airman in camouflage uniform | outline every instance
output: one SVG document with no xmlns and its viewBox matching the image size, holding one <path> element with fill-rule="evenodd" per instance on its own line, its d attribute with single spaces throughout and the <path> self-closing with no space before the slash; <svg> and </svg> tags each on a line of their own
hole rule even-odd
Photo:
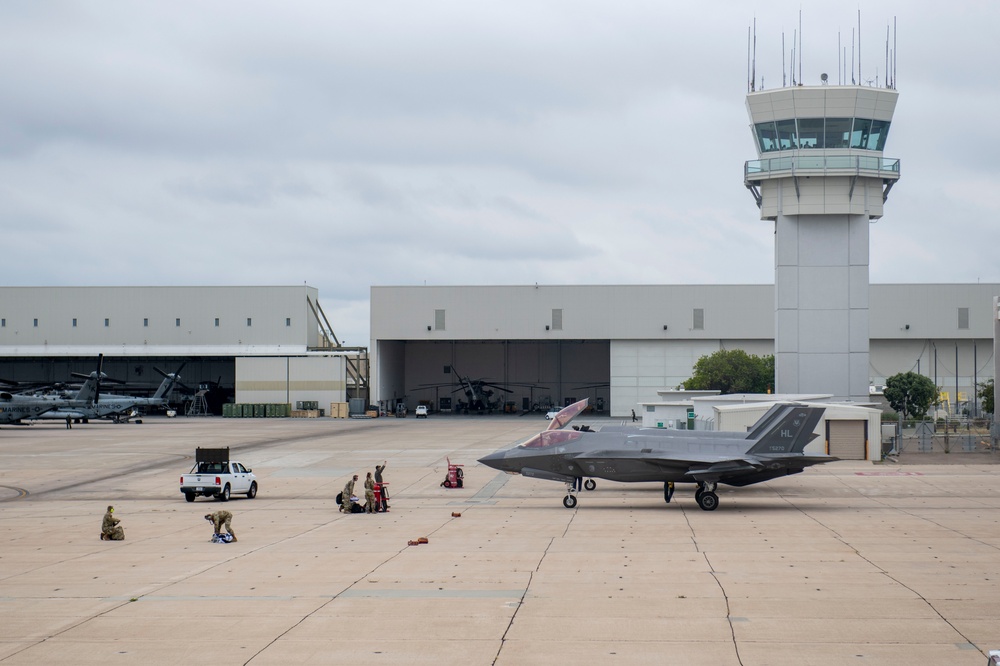
<svg viewBox="0 0 1000 666">
<path fill-rule="evenodd" d="M 237 539 L 231 527 L 231 522 L 233 517 L 231 513 L 225 510 L 221 510 L 204 516 L 205 520 L 212 522 L 215 534 L 220 534 L 222 525 L 224 525 L 228 534 L 232 536 L 232 541 L 236 543 Z"/>
<path fill-rule="evenodd" d="M 354 488 L 355 484 L 358 479 L 358 475 L 354 475 L 352 480 L 348 481 L 343 490 L 341 511 L 345 513 L 351 513 L 351 498 L 354 493 Z"/>
<path fill-rule="evenodd" d="M 372 473 L 368 472 L 364 483 L 365 491 L 365 513 L 375 513 L 377 509 L 375 504 L 374 487 L 374 481 L 372 477 Z"/>
<path fill-rule="evenodd" d="M 101 536 L 101 540 L 125 540 L 123 527 L 119 526 L 120 520 L 113 516 L 114 507 L 109 505 L 102 521 Z"/>
</svg>

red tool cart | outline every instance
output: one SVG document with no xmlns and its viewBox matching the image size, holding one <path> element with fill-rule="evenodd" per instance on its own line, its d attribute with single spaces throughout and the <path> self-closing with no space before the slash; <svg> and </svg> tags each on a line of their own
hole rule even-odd
<svg viewBox="0 0 1000 666">
<path fill-rule="evenodd" d="M 386 489 L 386 493 L 383 493 L 383 486 L 389 486 L 388 482 L 384 482 L 382 483 L 375 483 L 373 489 L 375 501 L 375 507 L 377 512 L 387 512 L 389 507 L 385 495 L 387 493 L 387 487 Z"/>
<path fill-rule="evenodd" d="M 446 458 L 448 465 L 448 470 L 446 478 L 440 485 L 446 488 L 459 488 L 463 487 L 464 472 L 461 468 L 465 465 L 459 464 L 454 464 L 450 462 L 450 458 Z"/>
</svg>

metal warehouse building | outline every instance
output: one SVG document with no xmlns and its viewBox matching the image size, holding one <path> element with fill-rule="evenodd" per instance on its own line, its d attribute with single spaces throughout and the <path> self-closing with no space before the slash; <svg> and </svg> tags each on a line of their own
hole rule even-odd
<svg viewBox="0 0 1000 666">
<path fill-rule="evenodd" d="M 614 416 L 626 416 L 641 403 L 657 401 L 657 390 L 676 387 L 689 377 L 696 359 L 721 349 L 742 349 L 754 355 L 774 354 L 774 285 L 527 286 L 371 287 L 372 399 L 391 403 L 402 399 L 411 408 L 421 401 L 433 404 L 452 393 L 445 384 L 459 386 L 457 377 L 486 378 L 511 390 L 505 397 L 518 411 L 536 404 L 560 406 L 587 396 Z M 1000 294 L 999 284 L 886 284 L 869 286 L 870 385 L 877 387 L 893 374 L 914 370 L 931 378 L 942 388 L 952 410 L 976 410 L 974 385 L 993 377 L 993 297 Z M 797 341 L 802 353 L 809 353 L 809 339 Z"/>
</svg>

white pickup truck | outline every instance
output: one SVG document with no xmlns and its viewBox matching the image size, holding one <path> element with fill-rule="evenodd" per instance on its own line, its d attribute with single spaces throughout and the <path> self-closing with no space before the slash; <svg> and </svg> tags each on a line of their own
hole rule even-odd
<svg viewBox="0 0 1000 666">
<path fill-rule="evenodd" d="M 249 500 L 256 496 L 258 487 L 255 477 L 251 470 L 238 461 L 229 460 L 228 449 L 206 449 L 198 448 L 196 452 L 196 463 L 189 473 L 180 476 L 180 490 L 187 502 L 192 502 L 199 496 L 212 497 L 227 502 L 232 494 L 245 494 Z"/>
</svg>

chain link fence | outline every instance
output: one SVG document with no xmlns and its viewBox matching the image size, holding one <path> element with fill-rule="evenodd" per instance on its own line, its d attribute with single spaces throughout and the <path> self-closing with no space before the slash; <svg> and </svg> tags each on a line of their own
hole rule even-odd
<svg viewBox="0 0 1000 666">
<path fill-rule="evenodd" d="M 970 454 L 974 453 L 995 455 L 1000 459 L 1000 449 L 991 435 L 992 421 L 988 419 L 961 418 L 944 420 L 905 421 L 901 424 L 883 421 L 883 427 L 895 425 L 894 432 L 891 436 L 883 430 L 883 455 L 920 454 Z"/>
</svg>

